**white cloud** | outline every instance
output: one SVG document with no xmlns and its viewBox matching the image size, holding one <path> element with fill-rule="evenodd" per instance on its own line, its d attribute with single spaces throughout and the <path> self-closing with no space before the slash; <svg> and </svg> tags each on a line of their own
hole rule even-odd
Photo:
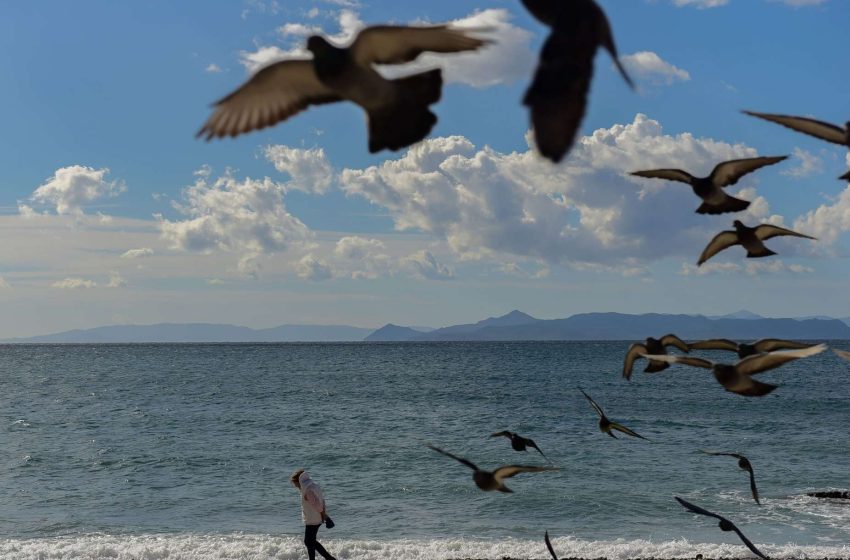
<svg viewBox="0 0 850 560">
<path fill-rule="evenodd" d="M 333 181 L 333 171 L 328 161 L 323 148 L 304 149 L 292 148 L 282 145 L 266 146 L 264 151 L 266 159 L 273 164 L 279 172 L 288 174 L 291 178 L 286 187 L 309 193 L 323 194 L 327 192 Z"/>
<path fill-rule="evenodd" d="M 819 173 L 823 171 L 823 160 L 818 156 L 800 148 L 794 148 L 793 153 L 794 158 L 799 162 L 797 166 L 780 172 L 783 175 L 799 178 L 807 177 Z"/>
<path fill-rule="evenodd" d="M 775 2 L 780 2 L 789 6 L 793 7 L 797 7 L 814 6 L 821 5 L 827 2 L 827 0 L 769 0 Z"/>
<path fill-rule="evenodd" d="M 679 68 L 663 60 L 657 53 L 649 51 L 642 51 L 629 55 L 621 56 L 620 60 L 629 72 L 640 78 L 647 80 L 655 84 L 665 84 L 669 85 L 677 81 L 689 81 L 691 77 L 688 71 Z"/>
<path fill-rule="evenodd" d="M 126 280 L 116 271 L 112 271 L 110 274 L 110 278 L 106 285 L 107 288 L 117 288 L 126 286 L 127 284 Z"/>
<path fill-rule="evenodd" d="M 51 286 L 55 288 L 72 290 L 73 289 L 88 289 L 96 287 L 97 283 L 91 280 L 80 278 L 74 278 L 70 277 L 53 283 Z"/>
<path fill-rule="evenodd" d="M 250 74 L 256 73 L 259 70 L 275 62 L 290 58 L 307 58 L 302 50 L 297 51 L 290 51 L 282 49 L 277 46 L 258 46 L 256 51 L 240 51 L 239 56 L 239 63 L 243 65 Z"/>
<path fill-rule="evenodd" d="M 214 63 L 210 63 L 205 69 L 206 74 L 207 73 L 219 73 L 223 72 L 223 69 L 218 65 Z"/>
<path fill-rule="evenodd" d="M 135 259 L 149 257 L 154 255 L 154 250 L 150 248 L 140 248 L 136 249 L 132 249 L 125 252 L 119 258 L 126 259 Z"/>
<path fill-rule="evenodd" d="M 53 176 L 35 190 L 29 199 L 33 202 L 44 205 L 53 206 L 57 214 L 83 216 L 85 206 L 103 198 L 115 197 L 127 189 L 120 181 L 108 181 L 104 178 L 110 172 L 107 168 L 99 169 L 75 165 L 56 170 Z M 35 211 L 29 206 L 21 204 L 18 209 L 22 215 L 31 216 Z"/>
<path fill-rule="evenodd" d="M 405 258 L 402 262 L 406 265 L 416 274 L 426 279 L 437 280 L 446 280 L 454 278 L 454 271 L 449 267 L 439 263 L 434 255 L 430 251 L 422 250 Z"/>
<path fill-rule="evenodd" d="M 278 32 L 284 37 L 291 36 L 302 37 L 306 37 L 324 32 L 320 26 L 303 24 L 301 23 L 287 23 L 278 28 Z"/>
<path fill-rule="evenodd" d="M 821 245 L 831 246 L 835 244 L 844 232 L 850 231 L 850 185 L 848 185 L 835 200 L 832 204 L 824 204 L 798 218 L 794 223 L 794 229 L 818 238 Z"/>
<path fill-rule="evenodd" d="M 296 272 L 299 277 L 305 280 L 318 281 L 326 280 L 333 277 L 333 270 L 330 265 L 326 262 L 317 258 L 311 254 L 303 257 L 298 263 L 296 267 Z"/>
<path fill-rule="evenodd" d="M 206 283 L 211 286 L 219 286 L 227 284 L 227 282 L 221 279 L 216 278 L 212 278 L 207 280 Z"/>
<path fill-rule="evenodd" d="M 1 276 L 0 277 L 0 289 L 10 289 L 11 285 Z"/>
<path fill-rule="evenodd" d="M 745 260 L 741 263 L 725 262 L 710 262 L 699 266 L 683 263 L 679 274 L 685 276 L 703 276 L 725 274 L 745 274 L 751 276 L 785 273 L 798 274 L 809 274 L 815 272 L 812 268 L 799 264 L 786 265 L 782 260 L 773 258 L 761 260 Z"/>
<path fill-rule="evenodd" d="M 689 6 L 693 6 L 702 9 L 719 7 L 728 4 L 730 0 L 673 0 L 673 4 L 678 7 Z"/>
</svg>

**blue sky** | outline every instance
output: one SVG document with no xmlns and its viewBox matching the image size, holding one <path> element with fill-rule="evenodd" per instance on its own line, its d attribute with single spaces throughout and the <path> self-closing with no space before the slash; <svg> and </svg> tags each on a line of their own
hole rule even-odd
<svg viewBox="0 0 850 560">
<path fill-rule="evenodd" d="M 850 315 L 847 293 L 850 189 L 836 178 L 847 170 L 847 151 L 740 114 L 740 109 L 808 115 L 839 124 L 850 119 L 844 38 L 850 5 L 838 0 L 605 0 L 621 55 L 638 82 L 638 93 L 627 89 L 605 52 L 599 54 L 582 140 L 565 163 L 554 167 L 528 151 L 528 116 L 519 103 L 546 32 L 514 0 L 433 2 L 257 1 L 205 3 L 30 2 L 6 5 L 0 22 L 3 128 L 0 138 L 0 295 L 0 338 L 109 324 L 202 321 L 268 326 L 285 323 L 444 324 L 469 321 L 519 308 L 546 319 L 587 311 L 724 313 L 744 307 L 768 316 Z M 367 154 L 363 114 L 350 103 L 316 108 L 262 132 L 210 143 L 193 139 L 212 102 L 241 84 L 259 64 L 290 54 L 304 41 L 303 30 L 319 28 L 343 40 L 365 23 L 445 22 L 493 26 L 497 47 L 474 56 L 439 58 L 448 79 L 434 132 L 410 152 Z M 820 242 L 773 240 L 780 257 L 748 262 L 734 247 L 698 270 L 693 265 L 706 242 L 735 218 L 694 216 L 698 202 L 684 185 L 626 179 L 625 172 L 646 167 L 680 167 L 706 174 L 718 160 L 755 155 L 793 155 L 790 160 L 756 173 L 731 190 L 754 202 L 743 221 L 780 223 L 820 237 Z"/>
</svg>

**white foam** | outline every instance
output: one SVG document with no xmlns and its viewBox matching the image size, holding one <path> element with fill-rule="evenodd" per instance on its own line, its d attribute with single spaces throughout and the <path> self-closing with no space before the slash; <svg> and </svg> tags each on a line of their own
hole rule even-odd
<svg viewBox="0 0 850 560">
<path fill-rule="evenodd" d="M 199 535 L 187 534 L 130 536 L 96 535 L 34 539 L 0 539 L 0 558 L 4 560 L 241 560 L 306 560 L 306 552 L 300 538 L 285 536 L 236 534 L 224 535 Z M 342 560 L 443 560 L 463 558 L 498 559 L 508 557 L 522 559 L 539 559 L 548 558 L 542 538 L 534 541 L 511 539 L 492 541 L 457 539 L 354 540 L 327 538 L 326 534 L 321 540 L 328 550 Z M 660 542 L 640 540 L 591 541 L 565 537 L 551 539 L 559 557 L 608 558 L 612 560 L 625 560 L 631 558 L 692 558 L 698 553 L 707 558 L 755 557 L 739 544 L 696 544 L 683 540 Z M 817 559 L 822 558 L 850 558 L 850 547 L 801 546 L 791 545 L 770 546 L 758 544 L 762 551 L 773 558 Z"/>
</svg>

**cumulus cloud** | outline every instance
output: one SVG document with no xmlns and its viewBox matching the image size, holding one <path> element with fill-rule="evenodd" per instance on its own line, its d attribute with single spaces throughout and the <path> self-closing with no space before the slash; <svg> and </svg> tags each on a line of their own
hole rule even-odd
<svg viewBox="0 0 850 560">
<path fill-rule="evenodd" d="M 663 84 L 669 85 L 677 81 L 689 81 L 691 77 L 688 71 L 679 68 L 663 60 L 657 53 L 649 51 L 642 51 L 620 57 L 620 60 L 629 72 L 637 77 L 658 85 Z"/>
<path fill-rule="evenodd" d="M 798 162 L 797 166 L 780 172 L 784 175 L 798 178 L 807 177 L 819 173 L 823 171 L 823 160 L 818 156 L 800 148 L 794 148 L 793 153 L 794 159 Z"/>
<path fill-rule="evenodd" d="M 271 46 L 258 46 L 255 51 L 240 51 L 239 56 L 239 63 L 245 67 L 248 73 L 252 74 L 265 67 L 275 62 L 289 58 L 307 58 L 303 51 L 288 51 L 273 45 Z"/>
<path fill-rule="evenodd" d="M 446 280 L 454 278 L 454 271 L 449 267 L 439 263 L 434 255 L 430 251 L 422 250 L 405 258 L 402 262 L 406 265 L 419 276 L 426 279 L 437 280 Z"/>
<path fill-rule="evenodd" d="M 104 198 L 115 197 L 126 190 L 125 185 L 118 181 L 106 181 L 106 176 L 109 172 L 108 168 L 96 169 L 89 167 L 74 165 L 56 170 L 53 176 L 35 190 L 29 199 L 34 203 L 53 207 L 56 213 L 60 215 L 69 215 L 82 216 L 84 212 L 84 207 Z M 25 216 L 31 216 L 36 212 L 32 207 L 25 204 L 19 204 L 19 212 Z"/>
<path fill-rule="evenodd" d="M 751 276 L 767 274 L 789 273 L 794 274 L 808 274 L 813 273 L 815 269 L 799 264 L 793 264 L 789 265 L 778 259 L 770 259 L 768 260 L 748 260 L 741 264 L 729 262 L 710 262 L 699 266 L 683 263 L 679 274 L 685 276 L 703 276 L 723 274 L 745 274 Z"/>
<path fill-rule="evenodd" d="M 305 255 L 298 263 L 296 267 L 296 272 L 299 278 L 306 280 L 317 281 L 327 280 L 333 277 L 333 270 L 328 263 L 311 255 Z"/>
<path fill-rule="evenodd" d="M 219 73 L 223 72 L 223 69 L 218 65 L 214 63 L 210 63 L 205 69 L 206 74 L 207 73 Z"/>
<path fill-rule="evenodd" d="M 822 205 L 798 218 L 794 223 L 794 229 L 816 237 L 820 240 L 821 245 L 829 246 L 835 244 L 843 233 L 850 230 L 850 185 L 848 185 L 832 203 Z"/>
<path fill-rule="evenodd" d="M 99 287 L 111 288 L 121 288 L 128 284 L 117 271 L 111 271 L 108 280 L 104 283 L 100 283 L 94 280 L 76 277 L 69 277 L 52 283 L 50 287 L 68 290 L 91 289 Z"/>
<path fill-rule="evenodd" d="M 154 250 L 150 248 L 139 248 L 129 250 L 123 253 L 120 258 L 125 259 L 135 259 L 149 257 L 154 255 Z"/>
<path fill-rule="evenodd" d="M 333 171 L 323 148 L 304 149 L 292 148 L 282 145 L 266 146 L 264 151 L 266 159 L 273 164 L 279 172 L 288 174 L 292 180 L 286 184 L 287 188 L 294 189 L 309 193 L 322 194 L 326 193 L 332 184 L 333 176 Z"/>
</svg>

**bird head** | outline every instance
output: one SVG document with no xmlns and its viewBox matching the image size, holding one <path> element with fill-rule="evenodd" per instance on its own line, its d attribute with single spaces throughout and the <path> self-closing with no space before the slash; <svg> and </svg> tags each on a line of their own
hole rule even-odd
<svg viewBox="0 0 850 560">
<path fill-rule="evenodd" d="M 741 221 L 737 220 L 736 220 L 733 222 L 733 226 L 737 229 L 742 229 L 746 227 Z"/>
<path fill-rule="evenodd" d="M 333 50 L 334 48 L 327 40 L 322 37 L 317 35 L 313 35 L 308 38 L 307 43 L 307 48 L 315 57 L 319 57 Z"/>
</svg>

